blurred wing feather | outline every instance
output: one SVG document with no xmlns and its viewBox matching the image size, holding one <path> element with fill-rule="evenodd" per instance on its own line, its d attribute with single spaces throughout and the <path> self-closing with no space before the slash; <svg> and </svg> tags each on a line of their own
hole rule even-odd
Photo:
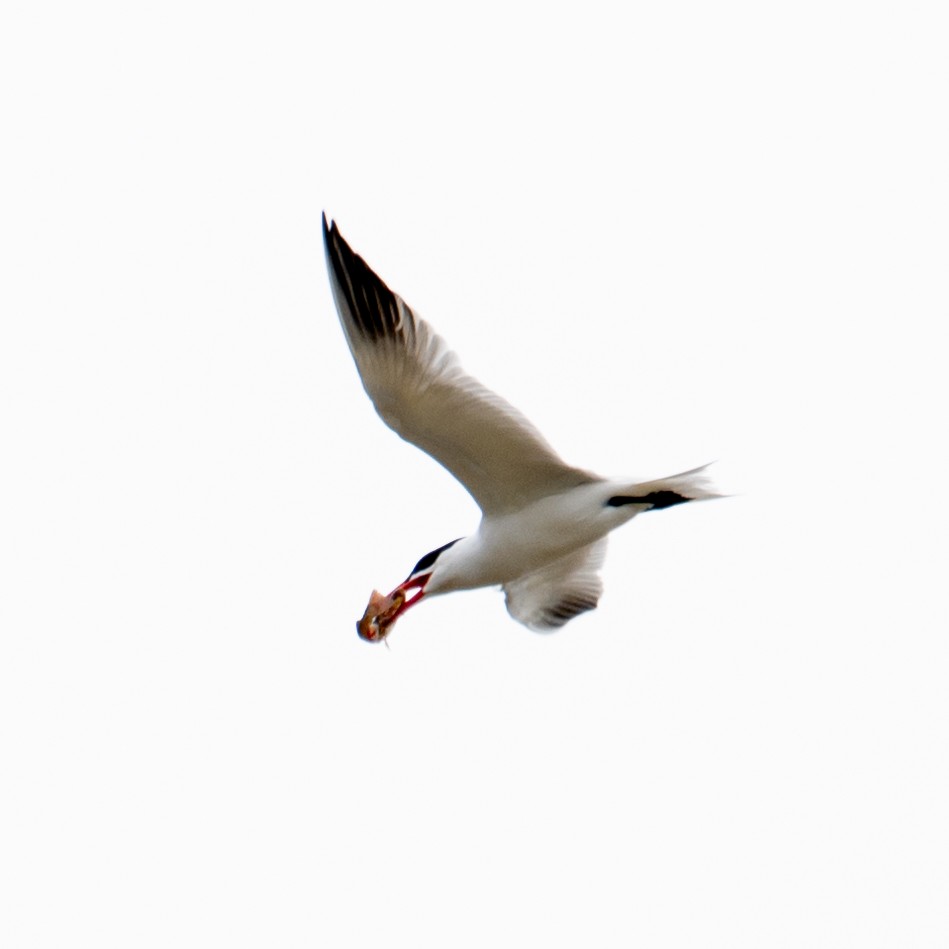
<svg viewBox="0 0 949 949">
<path fill-rule="evenodd" d="M 508 612 L 513 618 L 535 631 L 544 632 L 558 629 L 580 614 L 596 608 L 603 588 L 599 572 L 605 558 L 608 540 L 604 538 L 559 559 L 538 570 L 503 585 Z"/>
<path fill-rule="evenodd" d="M 508 403 L 465 372 L 445 342 L 395 294 L 347 244 L 334 223 L 330 227 L 323 216 L 324 239 L 330 280 L 340 320 L 365 389 L 382 419 L 401 437 L 425 451 L 452 473 L 466 488 L 486 514 L 503 514 L 532 501 L 595 480 L 589 473 L 566 465 L 530 422 Z"/>
</svg>

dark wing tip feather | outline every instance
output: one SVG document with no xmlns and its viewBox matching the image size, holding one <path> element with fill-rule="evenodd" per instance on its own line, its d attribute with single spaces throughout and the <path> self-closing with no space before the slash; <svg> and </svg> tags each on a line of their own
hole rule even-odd
<svg viewBox="0 0 949 949">
<path fill-rule="evenodd" d="M 552 606 L 544 608 L 542 616 L 542 626 L 549 628 L 558 628 L 585 612 L 597 609 L 599 595 L 581 594 L 569 594 Z"/>
<path fill-rule="evenodd" d="M 324 211 L 323 218 L 323 233 L 327 261 L 333 278 L 348 307 L 355 329 L 372 341 L 399 335 L 402 323 L 399 298 L 374 272 L 359 255 L 355 253 L 342 236 L 334 220 L 329 226 Z"/>
</svg>

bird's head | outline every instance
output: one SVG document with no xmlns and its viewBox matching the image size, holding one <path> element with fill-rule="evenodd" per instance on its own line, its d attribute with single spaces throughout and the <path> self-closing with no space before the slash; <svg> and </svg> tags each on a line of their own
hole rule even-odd
<svg viewBox="0 0 949 949">
<path fill-rule="evenodd" d="M 395 588 L 387 597 L 374 591 L 371 597 L 364 616 L 357 624 L 357 631 L 360 637 L 369 642 L 380 642 L 387 637 L 398 618 L 407 610 L 418 603 L 426 594 L 426 589 L 436 571 L 438 558 L 458 540 L 454 540 L 428 553 L 419 560 L 406 579 Z"/>
</svg>

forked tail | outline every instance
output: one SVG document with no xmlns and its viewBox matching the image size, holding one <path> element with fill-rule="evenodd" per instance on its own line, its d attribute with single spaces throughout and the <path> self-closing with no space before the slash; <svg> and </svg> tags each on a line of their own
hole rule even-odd
<svg viewBox="0 0 949 949">
<path fill-rule="evenodd" d="M 689 501 L 715 498 L 724 496 L 715 490 L 705 472 L 709 465 L 703 466 L 658 480 L 632 485 L 627 492 L 610 497 L 607 502 L 608 506 L 617 507 L 628 505 L 648 505 L 649 510 L 664 508 Z"/>
</svg>

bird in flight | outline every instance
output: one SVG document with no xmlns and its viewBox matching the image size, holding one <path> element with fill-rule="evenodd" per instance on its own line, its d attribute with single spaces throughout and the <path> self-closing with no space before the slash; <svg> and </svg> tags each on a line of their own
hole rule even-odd
<svg viewBox="0 0 949 949">
<path fill-rule="evenodd" d="M 483 515 L 475 534 L 451 541 L 421 557 L 404 580 L 387 597 L 375 591 L 356 630 L 365 641 L 383 641 L 399 617 L 426 597 L 498 584 L 504 591 L 507 610 L 513 618 L 534 631 L 552 631 L 597 606 L 603 587 L 598 573 L 604 560 L 608 533 L 641 513 L 694 500 L 719 497 L 708 484 L 703 467 L 651 482 L 607 479 L 565 463 L 532 424 L 510 404 L 466 373 L 445 341 L 352 250 L 334 222 L 330 225 L 323 214 L 323 235 L 330 282 L 341 324 L 365 389 L 380 416 L 399 436 L 426 452 L 457 478 L 478 504 Z"/>
</svg>

